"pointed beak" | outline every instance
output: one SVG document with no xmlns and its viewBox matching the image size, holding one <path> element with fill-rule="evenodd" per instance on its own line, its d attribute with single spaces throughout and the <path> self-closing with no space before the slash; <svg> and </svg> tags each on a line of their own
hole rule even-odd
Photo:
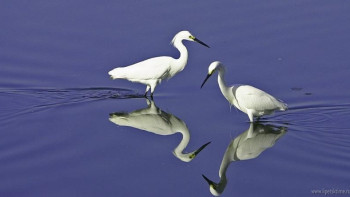
<svg viewBox="0 0 350 197">
<path fill-rule="evenodd" d="M 196 42 L 197 42 L 209 48 L 210 48 L 208 45 L 196 38 L 192 39 Z"/>
<path fill-rule="evenodd" d="M 212 74 L 208 74 L 202 84 L 201 87 L 202 88 L 211 75 Z"/>
<path fill-rule="evenodd" d="M 199 154 L 205 147 L 211 143 L 212 142 L 209 142 L 203 145 L 192 154 L 191 157 L 193 158 Z"/>
<path fill-rule="evenodd" d="M 209 185 L 215 185 L 215 183 L 209 179 L 204 175 L 202 173 L 202 176 L 206 181 Z"/>
<path fill-rule="evenodd" d="M 125 116 L 128 114 L 121 112 L 113 112 L 115 113 L 110 113 L 109 116 L 111 118 L 117 116 L 117 117 L 121 116 Z"/>
</svg>

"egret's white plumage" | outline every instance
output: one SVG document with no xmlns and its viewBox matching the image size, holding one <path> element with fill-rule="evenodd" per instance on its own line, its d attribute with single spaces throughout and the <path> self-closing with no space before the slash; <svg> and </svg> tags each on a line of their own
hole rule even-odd
<svg viewBox="0 0 350 197">
<path fill-rule="evenodd" d="M 157 85 L 165 79 L 169 79 L 179 72 L 183 70 L 187 63 L 188 57 L 188 52 L 186 48 L 181 41 L 185 40 L 194 41 L 199 43 L 207 47 L 210 47 L 204 43 L 196 38 L 188 31 L 181 31 L 175 35 L 172 41 L 173 46 L 178 49 L 180 53 L 180 57 L 177 59 L 167 56 L 163 56 L 151 58 L 126 67 L 119 67 L 112 70 L 108 73 L 112 79 L 126 79 L 132 82 L 136 82 L 144 84 L 148 87 L 146 87 L 145 96 L 146 96 L 148 91 L 151 90 L 151 96 L 153 96 L 153 93 Z"/>
<path fill-rule="evenodd" d="M 188 153 L 184 153 L 184 149 L 185 150 L 190 140 L 190 132 L 186 124 L 182 120 L 175 116 L 162 110 L 155 105 L 154 101 L 150 101 L 146 99 L 148 107 L 143 109 L 136 110 L 132 112 L 128 113 L 116 113 L 110 114 L 109 120 L 114 123 L 121 126 L 127 126 L 150 132 L 159 135 L 172 135 L 178 133 L 182 133 L 182 139 L 173 152 L 176 157 L 185 162 L 190 162 L 210 143 L 206 143 L 196 150 Z"/>
<path fill-rule="evenodd" d="M 265 150 L 272 147 L 278 139 L 279 139 L 287 132 L 287 128 L 283 127 L 278 127 L 271 125 L 266 125 L 255 123 L 251 123 L 249 129 L 244 132 L 231 141 L 227 148 L 222 160 L 219 171 L 220 182 L 216 183 L 209 179 L 203 174 L 203 178 L 209 183 L 210 191 L 214 196 L 218 196 L 222 194 L 226 186 L 227 182 L 226 172 L 228 168 L 231 163 L 237 161 L 253 159 L 259 156 Z"/>
<path fill-rule="evenodd" d="M 272 114 L 276 110 L 284 111 L 287 110 L 287 105 L 281 101 L 275 98 L 269 94 L 261 90 L 251 86 L 247 85 L 241 85 L 227 86 L 224 78 L 225 72 L 225 68 L 223 64 L 218 61 L 214 61 L 216 62 L 211 63 L 208 69 L 208 74 L 201 86 L 202 87 L 210 76 L 218 70 L 218 83 L 221 91 L 224 96 L 229 102 L 229 103 L 248 115 L 250 122 L 254 122 L 254 117 L 260 117 L 264 115 Z"/>
</svg>

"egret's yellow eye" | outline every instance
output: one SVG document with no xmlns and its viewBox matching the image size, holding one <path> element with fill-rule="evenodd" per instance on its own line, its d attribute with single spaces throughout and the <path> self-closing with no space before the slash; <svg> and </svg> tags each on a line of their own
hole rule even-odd
<svg viewBox="0 0 350 197">
<path fill-rule="evenodd" d="M 191 35 L 188 37 L 193 40 L 195 39 L 195 37 Z"/>
</svg>

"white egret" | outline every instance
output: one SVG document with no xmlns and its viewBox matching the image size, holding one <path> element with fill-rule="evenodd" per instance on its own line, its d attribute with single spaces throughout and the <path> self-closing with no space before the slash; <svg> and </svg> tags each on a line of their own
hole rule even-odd
<svg viewBox="0 0 350 197">
<path fill-rule="evenodd" d="M 222 160 L 219 171 L 220 182 L 216 183 L 209 179 L 204 175 L 202 175 L 204 179 L 208 182 L 210 188 L 210 192 L 215 196 L 221 195 L 225 188 L 227 183 L 226 171 L 231 163 L 237 161 L 253 159 L 259 156 L 265 150 L 272 147 L 278 139 L 280 139 L 288 130 L 284 127 L 278 127 L 271 125 L 266 125 L 255 123 L 250 123 L 249 129 L 244 132 L 231 141 L 227 148 Z"/>
<path fill-rule="evenodd" d="M 183 70 L 187 63 L 188 57 L 188 53 L 187 48 L 183 45 L 182 41 L 185 40 L 194 41 L 199 43 L 209 48 L 209 46 L 193 36 L 189 31 L 181 31 L 175 35 L 171 42 L 174 47 L 178 49 L 180 53 L 180 57 L 177 59 L 167 56 L 163 56 L 151 58 L 126 67 L 119 67 L 112 70 L 108 73 L 112 79 L 124 79 L 128 80 L 132 82 L 136 82 L 144 84 L 148 87 L 146 87 L 145 95 L 146 97 L 149 90 L 151 91 L 151 97 L 153 97 L 154 90 L 158 84 L 162 82 L 162 80 L 172 78 L 174 75 Z"/>
<path fill-rule="evenodd" d="M 233 105 L 241 111 L 247 114 L 251 123 L 254 121 L 254 117 L 260 118 L 262 116 L 272 114 L 276 110 L 284 111 L 288 109 L 287 105 L 281 101 L 275 98 L 269 94 L 261 90 L 251 86 L 247 85 L 239 85 L 227 86 L 224 79 L 225 71 L 225 67 L 220 61 L 216 61 L 211 63 L 208 69 L 208 74 L 201 86 L 201 89 L 205 83 L 211 75 L 217 71 L 219 72 L 218 77 L 218 82 L 221 92 L 231 105 Z"/>
<path fill-rule="evenodd" d="M 172 135 L 179 132 L 183 136 L 181 141 L 178 145 L 173 152 L 176 157 L 181 160 L 185 162 L 189 162 L 195 158 L 210 142 L 206 143 L 196 150 L 188 153 L 182 153 L 187 146 L 190 140 L 190 133 L 186 125 L 182 120 L 171 114 L 165 112 L 158 108 L 154 103 L 155 102 L 147 100 L 148 107 L 143 109 L 138 110 L 128 113 L 114 113 L 110 114 L 109 120 L 114 123 L 121 126 L 128 126 L 160 135 Z"/>
</svg>

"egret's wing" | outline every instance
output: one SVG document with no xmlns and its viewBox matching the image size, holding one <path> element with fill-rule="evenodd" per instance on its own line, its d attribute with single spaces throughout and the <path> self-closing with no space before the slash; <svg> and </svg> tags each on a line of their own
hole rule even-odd
<svg viewBox="0 0 350 197">
<path fill-rule="evenodd" d="M 124 114 L 120 113 L 116 113 L 110 116 L 109 120 L 114 123 L 120 126 L 126 126 L 135 128 L 153 133 L 160 135 L 170 135 L 174 133 L 174 132 L 172 128 L 171 122 L 169 122 L 169 118 L 170 117 L 166 118 L 161 114 L 141 114 L 130 112 L 132 113 L 126 113 Z M 166 116 L 170 116 L 172 115 L 166 114 L 165 113 Z"/>
<path fill-rule="evenodd" d="M 170 62 L 173 61 L 173 58 L 164 56 L 162 57 L 157 57 L 145 60 L 135 64 L 126 67 L 120 68 L 116 68 L 115 74 L 118 74 L 118 78 L 123 78 L 140 80 L 161 79 L 167 78 L 169 74 L 170 68 Z"/>
<path fill-rule="evenodd" d="M 251 138 L 247 138 L 243 143 L 239 144 L 239 147 L 237 149 L 237 156 L 242 160 L 252 159 L 257 157 L 258 156 L 264 151 L 269 148 L 273 146 L 277 140 L 283 136 L 286 132 L 286 129 L 283 127 L 276 127 L 271 125 L 255 124 L 250 126 L 255 128 L 253 132 L 257 135 L 255 135 Z"/>
<path fill-rule="evenodd" d="M 261 90 L 251 86 L 246 85 L 242 85 L 237 88 L 238 89 L 233 89 L 233 92 L 236 98 L 239 105 L 240 106 L 248 109 L 263 110 L 272 110 L 277 108 L 279 102 L 273 97 L 267 93 Z"/>
</svg>

